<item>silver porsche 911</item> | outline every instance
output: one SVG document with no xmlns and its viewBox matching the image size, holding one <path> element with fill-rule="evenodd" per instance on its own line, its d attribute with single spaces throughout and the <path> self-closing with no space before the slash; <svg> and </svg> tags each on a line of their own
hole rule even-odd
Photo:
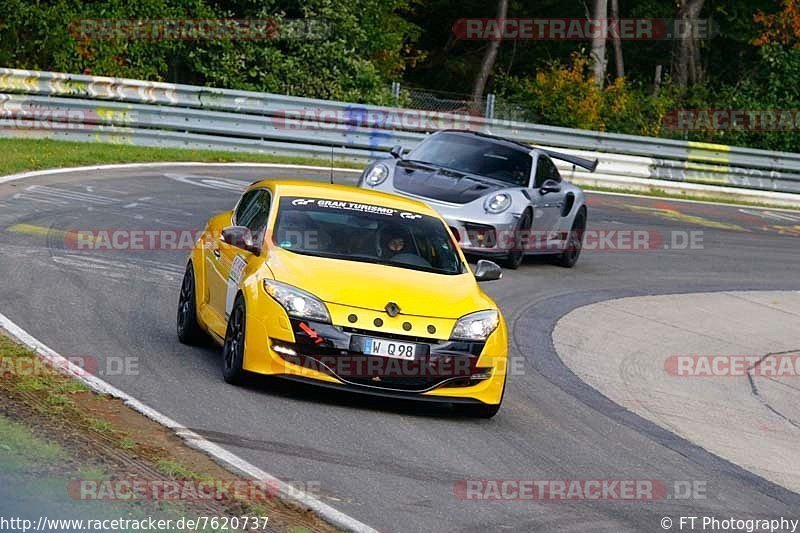
<svg viewBox="0 0 800 533">
<path fill-rule="evenodd" d="M 469 131 L 444 130 L 432 134 L 407 154 L 397 145 L 391 151 L 391 157 L 373 162 L 364 171 L 358 183 L 359 187 L 387 192 L 422 200 L 443 215 L 464 253 L 497 258 L 507 268 L 518 269 L 526 254 L 549 254 L 557 264 L 566 267 L 574 267 L 580 254 L 587 213 L 583 190 L 563 179 L 552 160 L 558 159 L 594 172 L 598 162 L 534 147 L 500 137 Z"/>
</svg>

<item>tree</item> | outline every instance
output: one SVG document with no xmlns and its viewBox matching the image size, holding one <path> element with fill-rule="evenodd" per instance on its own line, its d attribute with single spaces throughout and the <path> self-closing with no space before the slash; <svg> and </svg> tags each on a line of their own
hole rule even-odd
<svg viewBox="0 0 800 533">
<path fill-rule="evenodd" d="M 483 96 L 487 82 L 494 68 L 499 47 L 502 39 L 502 35 L 495 39 L 491 40 L 484 54 L 480 69 L 477 75 L 473 86 L 472 97 L 473 102 L 480 102 Z M 497 18 L 500 23 L 506 18 L 508 7 L 508 0 L 498 0 Z"/>
<path fill-rule="evenodd" d="M 677 20 L 680 25 L 682 35 L 678 36 L 673 54 L 672 71 L 674 81 L 677 86 L 684 89 L 690 85 L 696 84 L 703 80 L 704 74 L 701 61 L 697 22 L 705 0 L 678 0 Z"/>
<path fill-rule="evenodd" d="M 610 13 L 610 17 L 615 23 L 616 30 L 612 34 L 612 42 L 614 53 L 616 72 L 617 78 L 624 78 L 625 74 L 624 62 L 623 57 L 621 40 L 619 32 L 619 9 L 618 0 L 611 0 Z"/>
<path fill-rule="evenodd" d="M 593 73 L 595 82 L 600 88 L 604 84 L 606 68 L 606 32 L 598 30 L 592 38 L 590 57 L 593 65 Z M 607 4 L 607 0 L 594 0 L 594 5 L 591 18 L 595 21 L 596 28 L 604 28 L 606 20 L 608 16 Z"/>
</svg>

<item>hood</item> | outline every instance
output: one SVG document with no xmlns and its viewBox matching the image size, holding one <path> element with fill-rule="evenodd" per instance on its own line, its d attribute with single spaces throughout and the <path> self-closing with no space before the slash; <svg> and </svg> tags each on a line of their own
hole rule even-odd
<svg viewBox="0 0 800 533">
<path fill-rule="evenodd" d="M 407 161 L 398 161 L 395 167 L 393 179 L 394 186 L 397 190 L 418 196 L 451 203 L 466 204 L 495 191 L 510 187 L 510 184 L 502 183 L 492 179 L 425 164 L 419 164 Z"/>
<path fill-rule="evenodd" d="M 394 302 L 402 309 L 400 314 L 441 318 L 457 319 L 466 314 L 480 310 L 496 308 L 495 304 L 479 289 L 470 272 L 458 275 L 444 275 L 384 265 L 310 256 L 287 251 L 277 247 L 270 249 L 268 265 L 276 280 L 291 284 L 313 294 L 325 302 L 380 311 L 390 302 Z"/>
</svg>

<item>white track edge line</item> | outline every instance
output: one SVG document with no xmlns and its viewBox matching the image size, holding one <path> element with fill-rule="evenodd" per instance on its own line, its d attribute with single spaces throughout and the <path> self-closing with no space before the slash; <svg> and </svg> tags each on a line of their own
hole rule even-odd
<svg viewBox="0 0 800 533">
<path fill-rule="evenodd" d="M 0 176 L 0 185 L 14 181 L 41 176 L 78 172 L 83 172 L 109 170 L 120 170 L 141 168 L 174 167 L 241 167 L 294 169 L 303 170 L 332 171 L 348 173 L 360 173 L 361 170 L 349 168 L 271 163 L 254 163 L 238 162 L 224 163 L 202 162 L 150 162 L 146 163 L 130 163 L 58 168 L 30 171 L 4 176 Z M 657 198 L 664 201 L 689 202 L 695 203 L 780 211 L 797 211 L 797 209 L 755 205 L 747 205 L 723 202 L 713 202 L 688 198 L 657 197 L 638 193 L 634 191 L 629 192 L 595 191 L 586 188 L 587 193 L 606 195 L 612 195 L 647 198 Z M 700 191 L 712 194 L 717 190 L 703 189 Z M 769 201 L 769 197 L 764 195 L 764 201 Z M 767 193 L 772 191 L 759 191 Z"/>
<path fill-rule="evenodd" d="M 34 337 L 0 312 L 0 327 L 18 341 L 34 351 L 61 372 L 82 382 L 95 392 L 120 399 L 129 407 L 157 423 L 170 429 L 188 445 L 209 455 L 217 462 L 239 473 L 260 481 L 265 481 L 278 489 L 278 494 L 281 499 L 301 506 L 310 510 L 333 525 L 349 531 L 360 533 L 378 533 L 376 530 L 304 492 L 294 488 L 243 459 L 206 439 L 177 422 L 96 376 L 92 375 L 62 356 Z"/>
<path fill-rule="evenodd" d="M 117 170 L 171 166 L 178 167 L 204 166 L 213 167 L 219 166 L 232 167 L 280 168 L 289 169 L 330 171 L 331 169 L 338 172 L 360 173 L 361 170 L 349 168 L 315 166 L 272 163 L 249 163 L 243 162 L 221 163 L 197 162 L 149 162 L 147 163 L 137 163 L 115 164 L 57 168 L 31 171 L 8 175 L 0 177 L 0 184 L 33 177 L 66 173 L 108 170 Z"/>
</svg>

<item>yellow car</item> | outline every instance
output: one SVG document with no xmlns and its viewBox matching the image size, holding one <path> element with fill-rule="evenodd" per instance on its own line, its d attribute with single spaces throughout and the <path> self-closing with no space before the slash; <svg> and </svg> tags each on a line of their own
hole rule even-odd
<svg viewBox="0 0 800 533">
<path fill-rule="evenodd" d="M 435 211 L 418 201 L 353 187 L 296 181 L 260 181 L 247 188 L 234 209 L 212 217 L 190 255 L 180 293 L 177 323 L 179 341 L 195 345 L 210 337 L 223 347 L 223 377 L 230 383 L 239 383 L 247 373 L 263 374 L 384 396 L 453 403 L 468 415 L 491 418 L 500 408 L 505 386 L 507 359 L 507 329 L 497 305 L 481 291 L 476 282 L 500 279 L 500 268 L 489 261 L 479 261 L 473 274 L 447 226 Z"/>
</svg>

